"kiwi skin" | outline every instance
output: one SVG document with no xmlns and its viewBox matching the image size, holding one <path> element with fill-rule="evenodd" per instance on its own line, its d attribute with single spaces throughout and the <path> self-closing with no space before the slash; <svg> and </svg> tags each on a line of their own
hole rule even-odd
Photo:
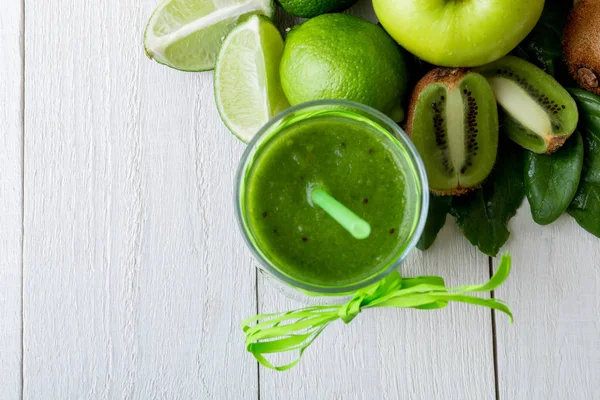
<svg viewBox="0 0 600 400">
<path fill-rule="evenodd" d="M 455 89 L 463 77 L 467 74 L 469 70 L 465 68 L 457 68 L 453 69 L 449 68 L 436 68 L 431 71 L 420 80 L 414 88 L 411 95 L 409 108 L 407 118 L 407 135 L 412 138 L 412 130 L 415 111 L 419 96 L 425 87 L 433 83 L 441 83 L 447 86 L 449 90 Z"/>
<path fill-rule="evenodd" d="M 424 89 L 430 85 L 436 83 L 446 86 L 448 92 L 458 89 L 464 77 L 471 73 L 476 73 L 468 68 L 445 68 L 439 67 L 431 71 L 420 80 L 415 87 L 411 95 L 407 117 L 406 132 L 409 137 L 413 140 L 413 123 L 415 120 L 415 115 L 420 96 Z M 435 188 L 430 185 L 430 190 L 434 195 L 449 196 L 459 196 L 470 192 L 481 187 L 485 179 L 477 184 L 466 186 L 458 186 L 450 190 L 440 190 Z M 493 93 L 490 86 L 488 100 L 494 103 L 492 108 L 493 112 L 491 116 L 492 123 L 496 128 L 496 139 L 495 146 L 497 150 L 498 122 L 498 118 Z M 473 126 L 469 128 L 474 130 L 478 126 Z M 484 82 L 485 78 L 481 77 Z M 492 165 L 489 172 L 491 172 Z"/>
<path fill-rule="evenodd" d="M 551 76 L 536 66 L 522 59 L 509 55 L 501 59 L 476 69 L 488 79 L 493 86 L 500 108 L 505 110 L 502 99 L 498 95 L 497 91 L 499 87 L 494 85 L 495 78 L 503 78 L 516 84 L 528 94 L 543 109 L 550 120 L 550 124 L 544 132 L 534 132 L 515 117 L 510 116 L 509 112 L 502 111 L 503 118 L 501 129 L 509 138 L 528 150 L 539 154 L 552 153 L 561 147 L 574 131 L 577 125 L 578 117 L 578 109 L 572 96 Z M 528 136 L 537 137 L 541 143 L 532 143 L 527 141 Z M 532 118 L 529 114 L 526 118 Z"/>
<path fill-rule="evenodd" d="M 571 74 L 580 85 L 584 89 L 595 94 L 600 95 L 600 0 L 580 0 L 575 2 L 575 6 L 569 16 L 566 28 L 565 27 L 562 43 L 567 65 Z"/>
</svg>

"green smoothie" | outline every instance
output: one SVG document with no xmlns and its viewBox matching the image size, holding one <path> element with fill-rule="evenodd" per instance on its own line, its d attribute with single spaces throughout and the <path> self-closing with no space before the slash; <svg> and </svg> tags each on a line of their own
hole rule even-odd
<svg viewBox="0 0 600 400">
<path fill-rule="evenodd" d="M 325 117 L 314 117 L 291 124 L 262 144 L 245 174 L 244 211 L 247 229 L 256 247 L 282 274 L 305 284 L 323 287 L 340 287 L 364 281 L 388 268 L 401 254 L 414 231 L 417 215 L 413 171 L 406 171 L 406 162 L 398 148 L 398 143 L 375 126 L 329 115 Z M 321 208 L 311 202 L 311 192 L 317 188 L 322 189 L 371 225 L 371 234 L 365 239 L 356 239 Z"/>
</svg>

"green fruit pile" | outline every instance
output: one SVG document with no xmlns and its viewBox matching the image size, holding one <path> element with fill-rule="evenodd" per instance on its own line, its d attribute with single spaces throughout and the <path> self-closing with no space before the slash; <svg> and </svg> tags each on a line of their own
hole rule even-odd
<svg viewBox="0 0 600 400">
<path fill-rule="evenodd" d="M 403 123 L 423 159 L 432 192 L 428 222 L 418 247 L 424 250 L 432 245 L 448 214 L 452 214 L 466 237 L 483 252 L 494 257 L 509 237 L 508 223 L 527 196 L 535 222 L 549 225 L 567 211 L 584 228 L 600 238 L 600 97 L 577 89 L 567 91 L 564 87 L 578 84 L 591 92 L 600 92 L 600 51 L 581 52 L 581 47 L 599 35 L 591 25 L 599 22 L 600 4 L 591 0 L 580 0 L 571 15 L 563 43 L 562 36 L 571 6 L 559 0 L 508 0 L 493 2 L 474 0 L 424 2 L 419 0 L 372 0 L 381 26 L 346 14 L 327 14 L 351 7 L 357 0 L 278 0 L 278 4 L 291 15 L 310 19 L 290 29 L 285 40 L 271 20 L 274 6 L 270 0 L 227 0 L 217 3 L 206 0 L 165 0 L 151 16 L 143 38 L 147 56 L 167 66 L 188 71 L 214 70 L 215 99 L 220 116 L 231 132 L 244 142 L 249 142 L 266 122 L 291 105 L 322 99 L 350 100 L 370 106 L 398 121 Z"/>
</svg>

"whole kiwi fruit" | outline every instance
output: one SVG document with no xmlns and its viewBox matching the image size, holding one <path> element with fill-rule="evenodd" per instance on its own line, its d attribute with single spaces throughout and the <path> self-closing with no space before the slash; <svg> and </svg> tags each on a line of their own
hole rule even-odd
<svg viewBox="0 0 600 400">
<path fill-rule="evenodd" d="M 567 65 L 571 74 L 575 78 L 582 88 L 595 94 L 600 95 L 600 0 L 580 0 L 575 2 L 575 5 L 569 16 L 563 37 L 563 48 Z"/>
<path fill-rule="evenodd" d="M 575 130 L 578 122 L 578 111 L 574 100 L 571 96 L 555 79 L 533 64 L 513 56 L 507 56 L 499 60 L 476 69 L 486 77 L 492 87 L 497 101 L 503 111 L 501 118 L 501 131 L 511 139 L 526 149 L 539 154 L 551 153 L 558 149 Z"/>
<path fill-rule="evenodd" d="M 407 123 L 407 132 L 422 157 L 427 174 L 431 191 L 440 195 L 459 195 L 479 186 L 491 172 L 495 163 L 498 146 L 498 117 L 497 108 L 492 89 L 486 79 L 480 74 L 464 69 L 437 68 L 430 72 L 418 82 L 411 97 Z"/>
</svg>

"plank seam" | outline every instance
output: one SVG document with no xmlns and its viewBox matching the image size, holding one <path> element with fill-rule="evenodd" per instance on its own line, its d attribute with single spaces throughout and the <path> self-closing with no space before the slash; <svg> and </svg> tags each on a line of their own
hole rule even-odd
<svg viewBox="0 0 600 400">
<path fill-rule="evenodd" d="M 494 378 L 495 396 L 495 400 L 500 400 L 499 384 L 498 363 L 497 341 L 496 324 L 496 318 L 495 311 L 492 309 L 490 310 L 491 314 L 492 336 L 492 347 L 494 370 Z M 494 270 L 493 267 L 493 258 L 489 256 L 488 260 L 489 264 L 489 271 L 490 279 L 493 275 Z M 491 298 L 495 300 L 495 293 L 493 289 L 491 292 Z"/>
<path fill-rule="evenodd" d="M 255 268 L 255 292 L 256 310 L 256 314 L 259 315 L 260 314 L 259 307 L 259 273 L 258 268 Z M 257 360 L 256 364 L 257 366 L 257 400 L 261 400 L 261 396 L 260 375 L 260 365 Z"/>
<path fill-rule="evenodd" d="M 20 394 L 21 400 L 24 398 L 24 244 L 25 222 L 25 184 L 24 180 L 25 160 L 25 0 L 21 0 L 20 30 L 21 34 L 20 41 L 21 65 L 21 125 L 21 199 L 22 206 L 21 223 L 21 322 L 21 350 L 21 359 Z"/>
</svg>

